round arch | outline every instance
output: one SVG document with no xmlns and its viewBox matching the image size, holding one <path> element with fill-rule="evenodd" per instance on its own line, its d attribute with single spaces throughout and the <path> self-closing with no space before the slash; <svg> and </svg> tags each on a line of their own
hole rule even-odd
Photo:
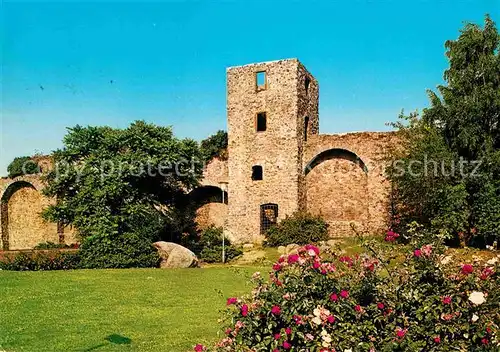
<svg viewBox="0 0 500 352">
<path fill-rule="evenodd" d="M 306 189 L 305 193 L 307 210 L 313 214 L 322 216 L 330 226 L 329 230 L 332 235 L 339 236 L 347 236 L 352 235 L 351 222 L 359 226 L 363 226 L 369 222 L 368 168 L 360 157 L 348 150 L 336 148 L 332 148 L 321 152 L 311 159 L 304 170 Z"/>
<path fill-rule="evenodd" d="M 40 217 L 40 213 L 43 208 L 43 197 L 35 185 L 28 181 L 21 179 L 10 183 L 2 193 L 0 197 L 0 213 L 2 240 L 2 247 L 4 250 L 15 249 L 28 249 L 43 241 L 45 233 L 51 232 L 50 225 L 46 225 Z"/>
<path fill-rule="evenodd" d="M 223 191 L 220 187 L 214 186 L 201 186 L 191 191 L 188 196 L 188 200 L 196 209 L 196 222 L 199 228 L 203 229 L 213 225 L 219 227 L 223 226 L 228 213 L 228 195 L 227 191 Z"/>
<path fill-rule="evenodd" d="M 339 148 L 332 148 L 321 152 L 311 159 L 304 169 L 304 176 L 310 173 L 315 167 L 324 162 L 328 160 L 335 159 L 342 159 L 350 161 L 359 166 L 366 175 L 368 173 L 368 169 L 366 165 L 360 157 L 356 154 L 348 150 Z"/>
</svg>

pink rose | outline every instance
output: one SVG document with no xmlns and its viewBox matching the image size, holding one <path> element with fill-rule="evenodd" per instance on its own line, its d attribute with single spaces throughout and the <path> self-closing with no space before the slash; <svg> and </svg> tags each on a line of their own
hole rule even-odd
<svg viewBox="0 0 500 352">
<path fill-rule="evenodd" d="M 233 297 L 231 297 L 227 299 L 227 305 L 229 305 L 236 304 L 237 302 L 237 298 Z"/>
<path fill-rule="evenodd" d="M 329 315 L 327 318 L 327 321 L 330 323 L 334 323 L 335 321 L 335 317 L 333 315 Z"/>
<path fill-rule="evenodd" d="M 272 268 L 274 271 L 280 271 L 282 267 L 281 264 L 277 263 L 275 263 Z"/>
<path fill-rule="evenodd" d="M 292 254 L 288 256 L 288 263 L 291 264 L 296 263 L 299 259 L 299 255 L 297 254 Z"/>
<path fill-rule="evenodd" d="M 276 305 L 272 307 L 271 312 L 274 315 L 279 315 L 281 312 L 281 310 L 279 306 Z"/>
<path fill-rule="evenodd" d="M 451 304 L 452 300 L 450 296 L 443 296 L 441 299 L 443 304 Z"/>
<path fill-rule="evenodd" d="M 336 293 L 332 293 L 330 296 L 330 300 L 336 302 L 338 299 L 338 297 Z"/>
<path fill-rule="evenodd" d="M 385 307 L 383 303 L 377 303 L 378 310 L 379 309 L 381 310 L 384 309 L 384 307 Z"/>
<path fill-rule="evenodd" d="M 194 347 L 194 351 L 197 352 L 201 352 L 205 350 L 205 347 L 203 345 L 199 344 L 198 344 Z"/>
<path fill-rule="evenodd" d="M 248 306 L 249 305 L 245 304 L 241 307 L 241 312 L 242 316 L 246 317 L 248 314 Z"/>
<path fill-rule="evenodd" d="M 466 275 L 471 274 L 473 271 L 474 270 L 472 265 L 470 264 L 463 264 L 461 268 L 461 272 Z"/>
<path fill-rule="evenodd" d="M 285 332 L 287 335 L 291 335 L 292 333 L 292 329 L 289 327 L 288 326 L 285 330 Z"/>
<path fill-rule="evenodd" d="M 342 290 L 340 294 L 341 297 L 344 298 L 344 299 L 349 297 L 349 292 L 345 290 Z"/>
<path fill-rule="evenodd" d="M 436 344 L 439 344 L 441 341 L 440 336 L 435 336 L 433 339 Z"/>
<path fill-rule="evenodd" d="M 284 341 L 283 344 L 283 348 L 288 350 L 289 349 L 291 348 L 291 344 L 287 341 Z"/>
<path fill-rule="evenodd" d="M 275 341 L 276 340 L 279 340 L 281 338 L 281 334 L 280 333 L 276 333 L 274 336 Z"/>
<path fill-rule="evenodd" d="M 417 257 L 421 257 L 422 253 L 420 249 L 415 249 L 414 252 L 414 256 Z"/>
</svg>

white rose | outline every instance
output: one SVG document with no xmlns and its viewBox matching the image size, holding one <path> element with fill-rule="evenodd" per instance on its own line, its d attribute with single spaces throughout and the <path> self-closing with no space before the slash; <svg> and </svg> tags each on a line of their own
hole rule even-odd
<svg viewBox="0 0 500 352">
<path fill-rule="evenodd" d="M 477 305 L 483 304 L 486 300 L 483 292 L 474 291 L 469 295 L 468 300 L 474 304 Z"/>
<path fill-rule="evenodd" d="M 317 325 L 321 325 L 321 321 L 320 317 L 314 317 L 312 320 L 312 322 L 316 324 Z"/>
<path fill-rule="evenodd" d="M 472 322 L 476 322 L 479 318 L 476 314 L 473 314 L 472 319 L 471 318 Z"/>
</svg>

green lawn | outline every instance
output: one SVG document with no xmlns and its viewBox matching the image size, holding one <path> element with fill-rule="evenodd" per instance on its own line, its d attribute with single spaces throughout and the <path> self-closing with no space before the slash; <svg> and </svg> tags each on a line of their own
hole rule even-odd
<svg viewBox="0 0 500 352">
<path fill-rule="evenodd" d="M 0 271 L 0 351 L 123 351 L 161 351 L 170 352 L 191 350 L 196 342 L 207 342 L 216 338 L 219 328 L 218 319 L 228 296 L 245 294 L 251 291 L 248 279 L 254 271 L 265 269 L 247 267 L 238 269 L 232 268 L 213 267 L 202 269 L 186 269 L 172 270 L 150 269 L 55 271 L 49 272 L 14 272 Z"/>
</svg>

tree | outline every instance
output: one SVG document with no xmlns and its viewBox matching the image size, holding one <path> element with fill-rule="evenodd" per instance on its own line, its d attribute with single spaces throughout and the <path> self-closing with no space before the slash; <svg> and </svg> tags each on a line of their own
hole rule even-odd
<svg viewBox="0 0 500 352">
<path fill-rule="evenodd" d="M 47 219 L 75 226 L 82 239 L 82 259 L 86 266 L 113 267 L 144 266 L 152 265 L 154 261 L 152 242 L 166 236 L 171 239 L 177 235 L 165 232 L 175 225 L 168 226 L 182 215 L 177 209 L 184 201 L 185 193 L 197 185 L 202 173 L 201 155 L 197 143 L 190 139 L 180 140 L 174 137 L 171 128 L 156 126 L 138 120 L 125 129 L 115 129 L 108 127 L 71 127 L 64 139 L 64 148 L 54 152 L 55 168 L 45 177 L 48 184 L 44 191 L 45 195 L 57 198 L 57 204 L 51 206 L 43 213 Z M 137 262 L 136 258 L 143 258 L 146 264 Z M 130 251 L 123 247 L 129 244 Z"/>
<path fill-rule="evenodd" d="M 24 156 L 20 157 L 16 157 L 8 166 L 7 169 L 8 173 L 8 177 L 13 178 L 23 175 L 31 174 L 35 174 L 40 172 L 40 168 L 37 163 L 28 156 Z"/>
<path fill-rule="evenodd" d="M 388 170 L 394 185 L 394 200 L 396 221 L 402 229 L 407 223 L 416 220 L 430 228 L 444 232 L 451 238 L 482 246 L 486 243 L 491 243 L 500 236 L 500 58 L 500 37 L 494 22 L 486 15 L 484 29 L 475 24 L 466 24 L 457 40 L 449 40 L 445 44 L 449 67 L 444 74 L 446 85 L 438 85 L 438 93 L 429 90 L 430 108 L 424 109 L 421 117 L 416 113 L 400 117 L 404 120 L 395 124 L 402 142 L 401 148 L 393 153 L 394 162 Z"/>
<path fill-rule="evenodd" d="M 219 157 L 223 159 L 227 158 L 228 135 L 226 131 L 220 130 L 219 131 L 205 139 L 201 141 L 200 146 L 203 157 L 205 162 L 208 163 L 211 159 L 215 157 Z"/>
</svg>

